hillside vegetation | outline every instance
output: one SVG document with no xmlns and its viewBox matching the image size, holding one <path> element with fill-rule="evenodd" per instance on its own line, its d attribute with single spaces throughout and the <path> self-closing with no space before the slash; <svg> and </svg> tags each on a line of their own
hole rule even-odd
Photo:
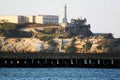
<svg viewBox="0 0 120 80">
<path fill-rule="evenodd" d="M 116 53 L 120 53 L 120 39 L 113 38 L 112 34 L 108 33 L 109 34 L 104 34 L 97 36 L 91 36 L 85 37 L 75 36 L 63 38 L 58 37 L 58 34 L 60 37 L 61 33 L 64 37 L 64 31 L 58 32 L 57 33 L 55 32 L 63 29 L 57 29 L 61 26 L 55 25 L 49 25 L 35 24 L 29 23 L 23 24 L 5 23 L 0 23 L 0 51 L 7 52 L 15 52 L 13 53 L 22 52 L 49 52 L 56 53 L 60 52 L 69 53 L 112 53 L 112 52 Z"/>
</svg>

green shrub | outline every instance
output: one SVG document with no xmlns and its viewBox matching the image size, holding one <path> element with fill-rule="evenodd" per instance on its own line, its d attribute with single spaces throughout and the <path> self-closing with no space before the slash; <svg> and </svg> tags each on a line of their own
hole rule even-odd
<svg viewBox="0 0 120 80">
<path fill-rule="evenodd" d="M 64 50 L 67 52 L 71 53 L 75 53 L 77 50 L 77 49 L 74 44 L 76 40 L 75 37 L 73 37 L 71 42 L 69 46 L 66 46 L 68 47 Z"/>
<path fill-rule="evenodd" d="M 95 47 L 99 50 L 102 50 L 102 47 L 100 46 Z"/>
<path fill-rule="evenodd" d="M 40 36 L 39 39 L 43 41 L 47 41 L 51 40 L 54 36 L 50 35 L 42 35 L 44 36 Z"/>
<path fill-rule="evenodd" d="M 54 46 L 57 44 L 53 41 L 55 40 L 49 40 L 48 43 L 49 45 Z"/>
<path fill-rule="evenodd" d="M 55 33 L 55 29 L 51 28 L 46 28 L 45 30 L 44 28 L 44 33 L 47 34 L 54 34 Z"/>
<path fill-rule="evenodd" d="M 68 46 L 65 50 L 67 51 L 65 52 L 74 53 L 78 50 L 77 49 L 74 45 L 73 43 L 72 45 Z"/>
<path fill-rule="evenodd" d="M 90 42 L 86 42 L 86 43 L 83 47 L 86 51 L 90 50 L 92 45 Z"/>
<path fill-rule="evenodd" d="M 11 30 L 15 30 L 16 28 L 16 24 L 12 23 L 1 23 L 0 26 L 1 26 L 1 30 L 7 31 Z"/>
</svg>

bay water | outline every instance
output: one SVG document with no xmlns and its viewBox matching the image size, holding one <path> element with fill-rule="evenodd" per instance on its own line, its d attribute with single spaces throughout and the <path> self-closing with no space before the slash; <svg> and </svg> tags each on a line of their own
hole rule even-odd
<svg viewBox="0 0 120 80">
<path fill-rule="evenodd" d="M 0 80 L 120 80 L 120 69 L 113 69 L 97 68 L 0 68 Z"/>
</svg>

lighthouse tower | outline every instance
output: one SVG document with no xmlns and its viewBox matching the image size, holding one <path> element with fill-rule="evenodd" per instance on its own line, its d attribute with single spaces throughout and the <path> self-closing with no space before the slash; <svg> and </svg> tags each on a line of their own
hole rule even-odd
<svg viewBox="0 0 120 80">
<path fill-rule="evenodd" d="M 64 14 L 63 23 L 67 23 L 67 6 L 65 4 L 64 10 Z"/>
</svg>

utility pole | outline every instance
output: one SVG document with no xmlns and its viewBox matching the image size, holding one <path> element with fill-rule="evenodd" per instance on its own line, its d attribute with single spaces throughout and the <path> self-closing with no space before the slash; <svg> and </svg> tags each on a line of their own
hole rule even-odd
<svg viewBox="0 0 120 80">
<path fill-rule="evenodd" d="M 86 41 L 85 48 L 85 53 L 87 53 L 87 43 Z"/>
<path fill-rule="evenodd" d="M 88 39 L 86 40 L 85 49 L 85 53 L 87 53 L 87 45 Z"/>
</svg>

